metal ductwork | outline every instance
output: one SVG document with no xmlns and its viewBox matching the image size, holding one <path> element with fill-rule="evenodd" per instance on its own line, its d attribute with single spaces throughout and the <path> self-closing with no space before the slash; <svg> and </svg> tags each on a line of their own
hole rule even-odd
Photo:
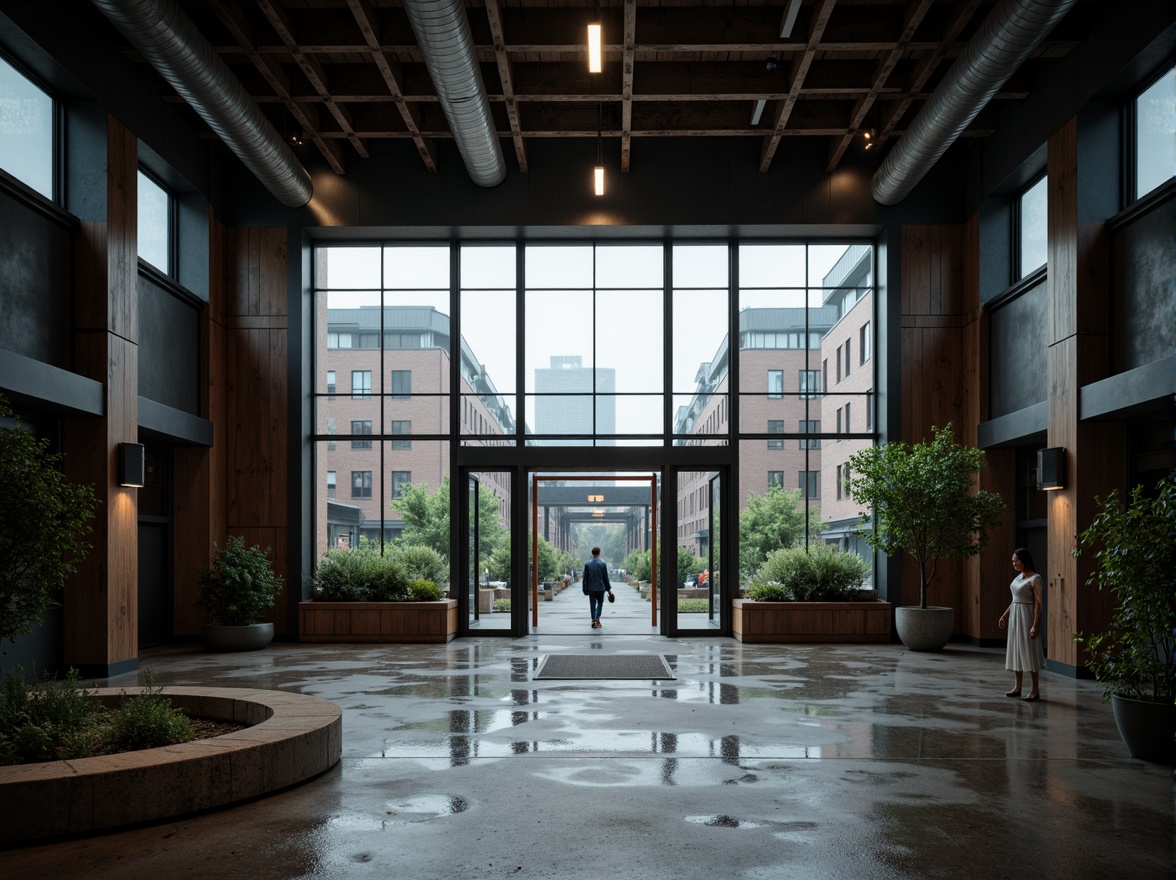
<svg viewBox="0 0 1176 880">
<path fill-rule="evenodd" d="M 463 0 L 404 0 L 404 6 L 445 115 L 469 175 L 476 184 L 486 187 L 495 186 L 505 178 L 506 168 L 479 67 Z"/>
<path fill-rule="evenodd" d="M 1077 0 L 1004 0 L 990 14 L 909 126 L 872 179 L 871 192 L 875 200 L 884 205 L 895 205 L 906 197 L 1002 86 L 1072 7 Z"/>
<path fill-rule="evenodd" d="M 249 94 L 174 0 L 92 0 L 97 7 L 205 121 L 260 181 L 284 206 L 300 207 L 308 203 L 313 193 L 313 186 L 309 175 Z"/>
</svg>

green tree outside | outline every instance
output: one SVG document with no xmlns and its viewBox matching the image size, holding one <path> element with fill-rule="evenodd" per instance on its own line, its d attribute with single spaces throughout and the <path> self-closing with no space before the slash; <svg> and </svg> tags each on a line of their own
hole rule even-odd
<svg viewBox="0 0 1176 880">
<path fill-rule="evenodd" d="M 741 574 L 746 578 L 753 575 L 772 551 L 805 543 L 805 521 L 807 512 L 810 540 L 816 538 L 823 528 L 818 511 L 803 504 L 800 490 L 787 490 L 773 484 L 765 495 L 749 493 L 746 509 L 739 516 L 739 563 Z"/>
<path fill-rule="evenodd" d="M 450 481 L 447 475 L 436 492 L 430 492 L 427 484 L 406 484 L 400 497 L 389 502 L 391 508 L 399 514 L 407 525 L 397 542 L 402 546 L 421 545 L 433 548 L 448 562 L 451 525 L 450 506 Z M 479 559 L 490 561 L 496 550 L 505 544 L 509 551 L 509 531 L 499 519 L 499 499 L 492 491 L 479 491 Z"/>
</svg>

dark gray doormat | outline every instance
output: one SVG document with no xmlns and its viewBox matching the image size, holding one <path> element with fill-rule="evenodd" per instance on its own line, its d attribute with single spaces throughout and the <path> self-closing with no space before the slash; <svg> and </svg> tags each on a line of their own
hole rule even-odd
<svg viewBox="0 0 1176 880">
<path fill-rule="evenodd" d="M 676 678 L 663 655 L 645 654 L 590 654 L 586 655 L 548 655 L 543 658 L 533 679 L 626 680 L 672 680 Z"/>
</svg>

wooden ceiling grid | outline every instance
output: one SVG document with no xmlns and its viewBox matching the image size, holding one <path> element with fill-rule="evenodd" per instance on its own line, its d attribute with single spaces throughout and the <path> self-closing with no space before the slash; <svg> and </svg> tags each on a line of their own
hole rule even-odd
<svg viewBox="0 0 1176 880">
<path fill-rule="evenodd" d="M 828 138 L 827 170 L 833 172 L 851 151 L 865 148 L 860 134 L 871 128 L 879 145 L 899 135 L 994 5 L 995 0 L 802 0 L 791 34 L 781 36 L 790 0 L 602 0 L 505 0 L 467 0 L 467 11 L 498 135 L 513 146 L 517 169 L 527 172 L 527 139 L 596 138 L 599 123 L 604 137 L 620 141 L 622 171 L 630 170 L 636 139 L 658 137 L 760 137 L 760 171 L 768 172 L 783 137 Z M 436 140 L 452 138 L 400 0 L 180 0 L 192 19 L 280 130 L 311 143 L 336 173 L 345 174 L 347 161 L 368 158 L 368 140 L 411 138 L 427 171 L 438 172 Z M 1081 38 L 1081 25 L 1067 18 L 997 94 L 997 101 L 1022 100 L 1030 91 L 1033 64 L 1065 56 Z M 604 73 L 587 73 L 584 28 L 598 9 L 605 29 Z M 990 105 L 963 134 L 980 138 L 994 131 L 997 110 Z M 752 125 L 753 109 L 758 101 L 766 102 L 759 122 Z"/>
</svg>

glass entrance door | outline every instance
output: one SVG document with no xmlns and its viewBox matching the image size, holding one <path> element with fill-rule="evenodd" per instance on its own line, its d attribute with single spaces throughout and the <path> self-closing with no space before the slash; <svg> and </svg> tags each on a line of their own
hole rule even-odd
<svg viewBox="0 0 1176 880">
<path fill-rule="evenodd" d="M 509 471 L 483 471 L 467 473 L 461 513 L 465 528 L 460 574 L 451 578 L 457 584 L 464 578 L 464 603 L 468 632 L 473 633 L 511 630 L 511 537 L 509 528 L 511 500 L 511 476 Z"/>
<path fill-rule="evenodd" d="M 676 475 L 678 520 L 676 524 L 677 541 L 671 557 L 675 559 L 674 578 L 667 577 L 663 607 L 672 627 L 670 632 L 722 632 L 726 615 L 724 588 L 723 540 L 726 504 L 722 471 L 679 471 Z"/>
</svg>

